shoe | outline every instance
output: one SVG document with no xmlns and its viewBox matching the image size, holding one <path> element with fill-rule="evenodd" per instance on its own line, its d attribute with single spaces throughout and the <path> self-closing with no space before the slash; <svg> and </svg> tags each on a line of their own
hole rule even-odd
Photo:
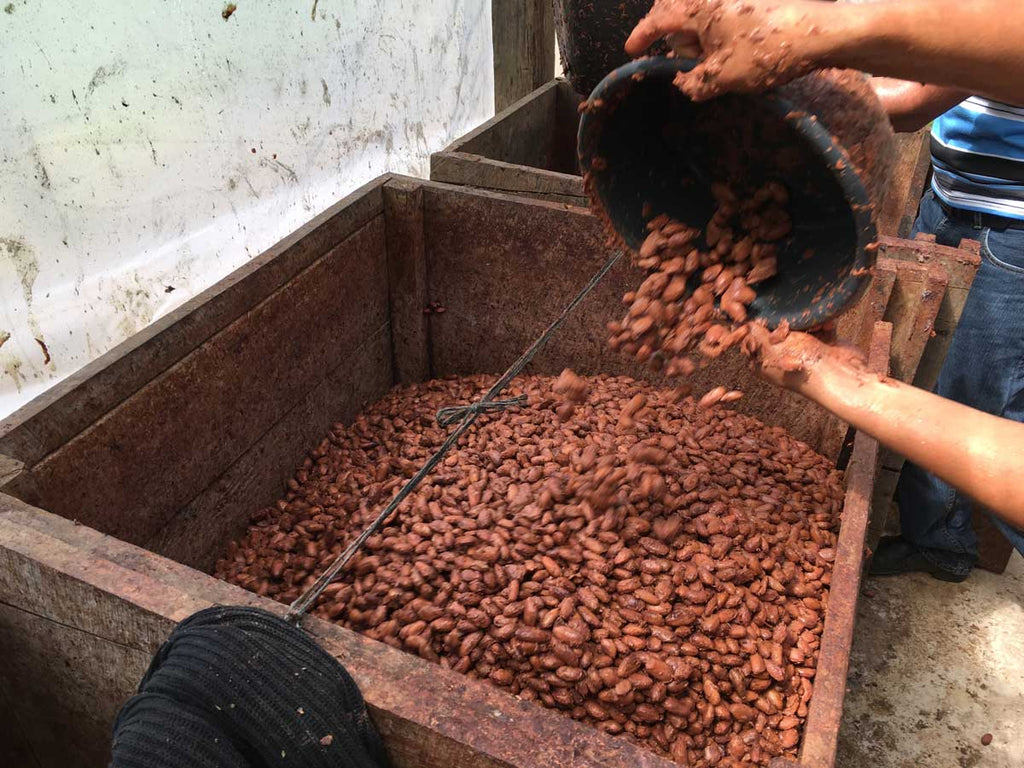
<svg viewBox="0 0 1024 768">
<path fill-rule="evenodd" d="M 879 541 L 869 565 L 868 574 L 872 576 L 885 576 L 916 572 L 926 573 L 939 580 L 955 583 L 963 582 L 967 578 L 967 574 L 957 574 L 940 568 L 925 558 L 917 548 L 900 536 L 885 536 Z"/>
</svg>

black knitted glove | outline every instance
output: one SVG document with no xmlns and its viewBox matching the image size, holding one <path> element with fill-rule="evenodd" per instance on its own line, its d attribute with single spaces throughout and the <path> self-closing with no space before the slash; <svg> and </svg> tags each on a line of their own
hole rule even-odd
<svg viewBox="0 0 1024 768">
<path fill-rule="evenodd" d="M 378 735 L 369 719 L 360 691 L 344 668 L 299 629 L 272 614 L 256 609 L 237 607 L 215 607 L 198 612 L 181 623 L 159 649 L 139 687 L 139 693 L 126 703 L 115 721 L 111 768 L 262 768 L 272 766 L 293 766 L 297 768 L 386 768 L 387 761 Z"/>
</svg>

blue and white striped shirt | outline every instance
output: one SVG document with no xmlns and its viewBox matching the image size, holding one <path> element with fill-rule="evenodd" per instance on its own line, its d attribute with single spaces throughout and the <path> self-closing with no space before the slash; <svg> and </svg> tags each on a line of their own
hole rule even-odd
<svg viewBox="0 0 1024 768">
<path fill-rule="evenodd" d="M 939 198 L 952 207 L 1024 220 L 1024 108 L 973 96 L 936 119 L 933 125 L 931 139 L 933 170 L 932 187 Z"/>
</svg>

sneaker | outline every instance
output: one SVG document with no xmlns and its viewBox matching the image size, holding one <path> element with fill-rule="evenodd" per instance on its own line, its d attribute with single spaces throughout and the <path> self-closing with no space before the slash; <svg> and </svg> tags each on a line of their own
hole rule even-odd
<svg viewBox="0 0 1024 768">
<path fill-rule="evenodd" d="M 885 576 L 916 572 L 926 573 L 937 579 L 948 582 L 958 583 L 967 579 L 967 574 L 957 574 L 940 568 L 924 557 L 918 549 L 900 536 L 885 536 L 879 541 L 869 565 L 868 574 L 872 576 Z"/>
</svg>

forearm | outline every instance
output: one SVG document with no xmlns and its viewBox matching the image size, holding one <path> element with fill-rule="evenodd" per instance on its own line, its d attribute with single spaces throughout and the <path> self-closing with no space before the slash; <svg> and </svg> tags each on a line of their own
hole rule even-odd
<svg viewBox="0 0 1024 768">
<path fill-rule="evenodd" d="M 801 10 L 803 31 L 794 41 L 799 56 L 803 51 L 820 64 L 860 69 L 879 75 L 955 88 L 1012 103 L 1024 103 L 1024 49 L 1020 39 L 1024 24 L 1024 4 L 1018 0 L 976 0 L 966 3 L 961 0 L 880 0 L 869 4 L 813 3 L 814 9 L 803 3 Z"/>
<path fill-rule="evenodd" d="M 913 132 L 921 129 L 931 121 L 971 95 L 967 92 L 945 86 L 929 85 L 886 77 L 872 77 L 871 84 L 887 113 L 896 132 Z"/>
<path fill-rule="evenodd" d="M 809 369 L 804 377 L 794 388 L 852 425 L 963 492 L 1018 529 L 1024 529 L 1024 483 L 1020 482 L 1024 459 L 1024 425 L 984 413 L 905 384 L 859 371 L 848 364 L 826 357 Z"/>
</svg>

